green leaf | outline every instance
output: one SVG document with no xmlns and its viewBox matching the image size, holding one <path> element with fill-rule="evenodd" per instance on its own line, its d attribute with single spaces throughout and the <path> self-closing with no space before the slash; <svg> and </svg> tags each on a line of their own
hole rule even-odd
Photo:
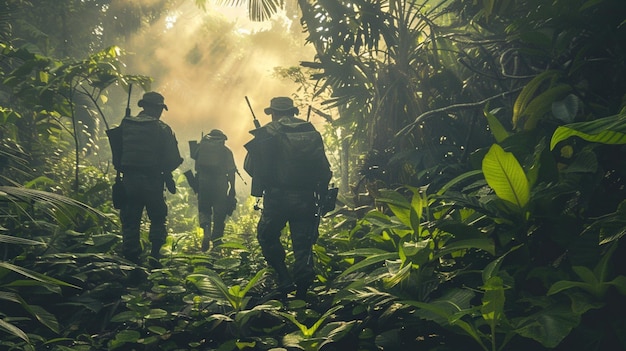
<svg viewBox="0 0 626 351">
<path fill-rule="evenodd" d="M 552 112 L 555 117 L 556 118 L 566 123 L 570 123 L 573 122 L 578 112 L 580 99 L 576 95 L 570 94 L 562 100 L 553 102 L 552 107 Z"/>
<path fill-rule="evenodd" d="M 48 328 L 56 333 L 60 332 L 59 331 L 59 324 L 55 316 L 40 306 L 34 305 L 28 305 L 24 307 L 37 319 L 37 320 Z"/>
<path fill-rule="evenodd" d="M 482 170 L 473 170 L 475 171 L 470 171 L 462 174 L 454 178 L 442 186 L 441 188 L 437 193 L 437 195 L 442 195 L 449 189 L 458 183 L 459 183 L 465 180 L 482 174 Z"/>
<path fill-rule="evenodd" d="M 485 110 L 484 113 L 487 119 L 488 124 L 489 128 L 497 143 L 500 143 L 509 137 L 510 133 L 505 129 L 496 116 L 489 111 Z"/>
<path fill-rule="evenodd" d="M 626 276 L 621 275 L 606 284 L 610 285 L 615 286 L 620 293 L 620 294 L 625 295 L 626 295 Z"/>
<path fill-rule="evenodd" d="M 136 341 L 140 338 L 140 334 L 138 331 L 130 330 L 123 330 L 116 334 L 115 340 L 122 342 L 138 342 Z"/>
<path fill-rule="evenodd" d="M 375 264 L 378 264 L 386 260 L 395 259 L 399 257 L 397 252 L 391 252 L 389 253 L 385 253 L 367 257 L 361 261 L 353 265 L 347 269 L 342 273 L 341 273 L 339 277 L 343 277 L 353 272 Z"/>
<path fill-rule="evenodd" d="M 438 250 L 435 254 L 436 257 L 441 257 L 447 254 L 450 254 L 457 251 L 467 249 L 479 249 L 487 252 L 491 254 L 491 255 L 495 255 L 495 246 L 493 240 L 488 238 L 479 238 L 477 239 L 470 239 L 454 241 L 449 241 L 442 249 Z"/>
<path fill-rule="evenodd" d="M 595 121 L 574 123 L 558 127 L 551 137 L 550 148 L 552 151 L 558 143 L 568 138 L 576 136 L 590 142 L 605 144 L 616 145 L 626 144 L 626 111 L 620 114 L 595 120 Z"/>
<path fill-rule="evenodd" d="M 164 328 L 159 326 L 148 326 L 148 330 L 149 330 L 153 333 L 154 333 L 158 335 L 164 335 L 166 332 L 167 334 L 167 329 Z"/>
<path fill-rule="evenodd" d="M 0 243 L 14 244 L 19 245 L 27 245 L 31 246 L 38 245 L 45 245 L 45 243 L 38 241 L 31 240 L 23 238 L 8 235 L 4 235 L 0 234 Z"/>
<path fill-rule="evenodd" d="M 168 312 L 162 309 L 150 309 L 149 313 L 148 314 L 144 316 L 144 318 L 149 319 L 161 319 L 167 316 L 168 314 Z"/>
<path fill-rule="evenodd" d="M 483 287 L 485 291 L 482 301 L 481 313 L 483 317 L 490 325 L 493 333 L 495 333 L 495 327 L 498 321 L 504 317 L 504 307 L 505 299 L 503 282 L 501 278 L 497 276 L 492 276 Z"/>
<path fill-rule="evenodd" d="M 597 285 L 599 282 L 593 271 L 586 267 L 582 266 L 573 266 L 572 269 L 581 279 L 584 282 L 593 286 L 593 285 Z"/>
<path fill-rule="evenodd" d="M 530 196 L 530 187 L 526 176 L 521 166 L 513 154 L 505 151 L 498 144 L 494 144 L 485 156 L 482 163 L 482 169 L 488 184 L 496 193 L 498 197 L 515 205 L 519 208 L 523 208 L 528 204 Z"/>
<path fill-rule="evenodd" d="M 482 279 L 484 284 L 492 277 L 498 275 L 499 269 L 505 257 L 510 253 L 518 249 L 524 245 L 518 245 L 513 247 L 507 252 L 488 264 L 482 271 Z"/>
<path fill-rule="evenodd" d="M 454 326 L 459 328 L 478 343 L 483 349 L 487 350 L 482 340 L 480 331 L 471 324 L 460 318 L 472 312 L 471 308 L 469 308 L 469 302 L 474 295 L 472 291 L 456 289 L 449 292 L 444 296 L 429 303 L 414 301 L 399 301 L 403 304 L 417 307 L 417 315 L 426 320 L 431 320 L 440 325 L 445 327 L 450 326 Z"/>
<path fill-rule="evenodd" d="M 589 284 L 581 282 L 571 281 L 562 280 L 555 283 L 550 287 L 547 293 L 547 296 L 553 295 L 559 292 L 569 289 L 577 287 L 580 288 L 587 290 L 590 288 Z"/>
<path fill-rule="evenodd" d="M 29 337 L 28 336 L 24 331 L 12 324 L 7 322 L 3 319 L 0 319 L 0 329 L 3 329 L 9 333 L 29 343 L 30 343 Z"/>
<path fill-rule="evenodd" d="M 340 321 L 336 322 L 331 322 L 326 325 L 320 329 L 320 334 L 325 335 L 325 339 L 320 345 L 319 350 L 323 350 L 325 345 L 337 342 L 347 335 L 353 327 L 358 321 L 354 320 L 353 321 L 347 322 Z"/>
<path fill-rule="evenodd" d="M 559 345 L 564 338 L 569 335 L 573 328 L 579 325 L 580 321 L 580 315 L 573 313 L 568 306 L 555 306 L 557 307 L 548 308 L 532 315 L 518 320 L 516 332 L 522 336 L 533 339 L 539 342 L 544 346 L 548 348 L 554 348 Z"/>
<path fill-rule="evenodd" d="M 412 227 L 411 218 L 412 213 L 411 208 L 411 203 L 403 196 L 396 191 L 386 190 L 382 189 L 381 192 L 381 196 L 376 198 L 376 201 L 379 202 L 386 203 L 394 215 L 399 219 L 401 223 L 410 228 Z"/>
<path fill-rule="evenodd" d="M 525 111 L 525 110 L 528 105 L 532 100 L 536 92 L 539 88 L 545 81 L 554 79 L 560 75 L 559 71 L 553 70 L 548 70 L 538 75 L 529 82 L 522 90 L 518 96 L 514 104 L 513 111 L 512 122 L 515 128 L 517 128 L 521 117 Z"/>
<path fill-rule="evenodd" d="M 52 278 L 34 271 L 29 270 L 6 262 L 0 262 L 0 268 L 8 269 L 14 272 L 22 275 L 34 280 L 47 284 L 65 286 L 80 289 L 80 287 L 70 284 L 54 278 Z"/>
<path fill-rule="evenodd" d="M 524 124 L 524 130 L 533 130 L 536 126 L 540 118 L 550 111 L 553 103 L 558 99 L 562 99 L 568 93 L 572 90 L 571 86 L 564 84 L 560 84 L 545 91 L 532 100 L 528 105 L 522 116 L 528 116 L 528 117 Z"/>
<path fill-rule="evenodd" d="M 241 292 L 242 296 L 245 296 L 251 288 L 255 286 L 267 272 L 267 268 L 263 268 L 255 274 L 256 275 L 252 278 Z"/>
</svg>

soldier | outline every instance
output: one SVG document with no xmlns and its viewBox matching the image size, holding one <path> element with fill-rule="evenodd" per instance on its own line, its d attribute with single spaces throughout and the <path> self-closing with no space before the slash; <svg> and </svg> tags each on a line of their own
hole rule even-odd
<svg viewBox="0 0 626 351">
<path fill-rule="evenodd" d="M 198 198 L 199 223 L 204 232 L 201 250 L 205 251 L 209 249 L 211 242 L 214 246 L 220 244 L 224 233 L 226 216 L 232 214 L 236 204 L 235 175 L 237 171 L 232 152 L 225 144 L 227 137 L 220 129 L 213 129 L 210 133 L 203 137 L 201 141 L 191 152 L 191 156 L 195 161 L 196 179 Z"/>
<path fill-rule="evenodd" d="M 289 97 L 275 97 L 264 111 L 272 117 L 272 121 L 266 125 L 251 131 L 255 138 L 245 145 L 248 152 L 244 168 L 252 178 L 252 196 L 263 197 L 263 211 L 257 227 L 257 238 L 268 265 L 277 273 L 278 293 L 282 299 L 289 293 L 296 289 L 296 298 L 304 299 L 315 275 L 312 257 L 312 247 L 316 240 L 319 221 L 319 214 L 316 199 L 325 196 L 332 174 L 321 137 L 312 124 L 296 117 L 298 110 Z M 295 259 L 292 275 L 285 264 L 285 251 L 280 240 L 281 232 L 288 222 Z"/>
<path fill-rule="evenodd" d="M 176 187 L 171 174 L 183 161 L 180 155 L 176 138 L 171 128 L 165 123 L 160 120 L 163 110 L 168 110 L 162 95 L 156 92 L 146 92 L 137 104 L 144 109 L 136 116 L 126 115 L 119 126 L 121 130 L 121 146 L 116 168 L 121 172 L 125 199 L 120 208 L 120 215 L 123 241 L 122 250 L 125 257 L 131 261 L 139 264 L 142 251 L 140 240 L 140 228 L 142 215 L 145 207 L 150 222 L 149 233 L 149 239 L 151 243 L 151 251 L 150 256 L 156 260 L 150 264 L 159 265 L 160 250 L 167 237 L 166 224 L 166 219 L 168 211 L 164 196 L 164 184 L 171 193 L 176 193 Z"/>
</svg>

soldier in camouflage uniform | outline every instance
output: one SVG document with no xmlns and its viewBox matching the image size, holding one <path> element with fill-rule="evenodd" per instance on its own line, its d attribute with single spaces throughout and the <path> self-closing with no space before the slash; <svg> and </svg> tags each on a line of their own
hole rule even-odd
<svg viewBox="0 0 626 351">
<path fill-rule="evenodd" d="M 177 192 L 171 173 L 181 164 L 183 160 L 179 152 L 177 140 L 171 128 L 160 119 L 163 109 L 167 110 L 163 96 L 156 92 L 147 92 L 137 104 L 144 109 L 136 116 L 127 116 L 121 121 L 122 139 L 120 166 L 119 170 L 123 176 L 122 181 L 125 192 L 125 200 L 120 210 L 120 216 L 122 227 L 123 244 L 122 248 L 123 254 L 126 258 L 139 264 L 141 255 L 140 230 L 142 214 L 145 208 L 150 221 L 149 236 L 151 247 L 150 256 L 159 261 L 161 247 L 165 242 L 167 236 L 166 223 L 168 209 L 164 196 L 164 184 L 171 193 Z"/>
<path fill-rule="evenodd" d="M 325 155 L 321 137 L 312 124 L 294 116 L 299 112 L 289 97 L 278 97 L 271 100 L 270 106 L 265 109 L 265 113 L 272 116 L 272 121 L 266 125 L 251 131 L 255 138 L 245 145 L 248 151 L 244 168 L 252 177 L 252 196 L 263 197 L 263 211 L 257 227 L 257 237 L 268 265 L 274 269 L 277 275 L 278 291 L 281 298 L 296 289 L 296 297 L 303 299 L 315 276 L 312 257 L 312 247 L 316 240 L 319 221 L 316 203 L 316 199 L 324 196 L 332 175 L 329 163 Z M 321 145 L 316 156 L 307 158 L 306 163 L 286 162 L 280 157 L 285 151 L 283 145 L 276 144 L 276 136 L 281 133 L 296 133 L 313 138 L 309 144 Z M 280 240 L 281 233 L 288 222 L 290 231 L 295 263 L 291 274 L 285 263 L 285 250 Z M 300 171 L 301 175 L 295 176 Z"/>
<path fill-rule="evenodd" d="M 225 144 L 227 137 L 220 129 L 213 129 L 210 133 L 203 137 L 199 144 L 192 150 L 191 157 L 195 160 L 195 164 L 198 199 L 199 222 L 203 232 L 202 250 L 207 251 L 212 243 L 219 246 L 224 233 L 226 216 L 231 214 L 236 204 L 235 175 L 237 171 L 232 152 Z"/>
</svg>

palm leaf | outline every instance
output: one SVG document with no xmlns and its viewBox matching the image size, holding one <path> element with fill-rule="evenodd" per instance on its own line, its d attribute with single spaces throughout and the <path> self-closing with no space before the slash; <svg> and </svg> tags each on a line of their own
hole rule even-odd
<svg viewBox="0 0 626 351">
<path fill-rule="evenodd" d="M 32 214 L 27 209 L 35 204 L 49 215 L 60 223 L 68 223 L 75 224 L 86 217 L 91 217 L 96 220 L 101 219 L 105 219 L 110 220 L 107 215 L 86 204 L 62 195 L 57 194 L 44 191 L 11 186 L 0 186 L 0 199 L 16 205 L 10 209 L 17 211 L 33 220 Z"/>
<path fill-rule="evenodd" d="M 80 287 L 62 281 L 42 274 L 28 269 L 11 264 L 7 262 L 0 262 L 0 269 L 4 268 L 41 283 L 46 284 L 52 285 L 65 286 L 80 289 Z"/>
</svg>

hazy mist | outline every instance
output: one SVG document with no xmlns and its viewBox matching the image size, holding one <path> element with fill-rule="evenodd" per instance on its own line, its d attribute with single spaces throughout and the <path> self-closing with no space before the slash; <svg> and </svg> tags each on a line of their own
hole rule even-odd
<svg viewBox="0 0 626 351">
<path fill-rule="evenodd" d="M 253 129 L 253 120 L 244 96 L 249 98 L 257 118 L 264 124 L 270 121 L 263 111 L 273 96 L 289 96 L 297 90 L 297 84 L 273 75 L 274 68 L 296 66 L 303 60 L 312 60 L 314 50 L 309 46 L 305 46 L 305 36 L 297 19 L 291 24 L 288 18 L 278 17 L 270 23 L 250 23 L 241 8 L 211 8 L 209 2 L 205 13 L 190 1 L 181 1 L 178 7 L 154 24 L 133 36 L 124 48 L 129 54 L 124 60 L 127 64 L 126 73 L 151 76 L 154 80 L 151 89 L 162 93 L 169 110 L 163 113 L 162 120 L 171 126 L 178 138 L 180 151 L 185 160 L 180 168 L 183 172 L 194 165 L 189 156 L 188 140 L 197 140 L 212 129 L 221 129 L 228 137 L 226 144 L 234 151 L 236 164 L 243 175 L 244 144 L 252 137 L 247 131 Z M 134 115 L 141 109 L 136 106 L 143 91 L 134 88 L 131 100 L 131 107 Z"/>
</svg>

